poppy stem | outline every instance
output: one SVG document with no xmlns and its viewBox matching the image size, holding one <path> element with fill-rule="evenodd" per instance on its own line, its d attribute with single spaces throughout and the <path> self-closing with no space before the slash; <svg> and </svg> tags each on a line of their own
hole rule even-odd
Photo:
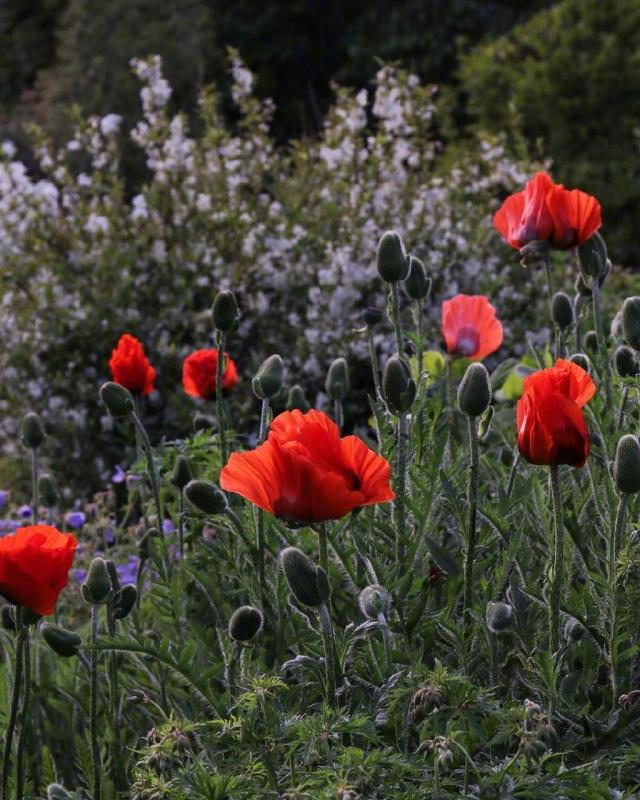
<svg viewBox="0 0 640 800">
<path fill-rule="evenodd" d="M 223 331 L 218 331 L 218 353 L 216 373 L 216 412 L 218 420 L 218 430 L 220 447 L 221 461 L 222 467 L 226 464 L 228 457 L 226 438 L 222 388 L 225 363 L 225 352 L 227 334 Z"/>
<path fill-rule="evenodd" d="M 342 432 L 344 422 L 343 405 L 340 400 L 334 400 L 334 418 L 337 426 L 340 432 Z"/>
<path fill-rule="evenodd" d="M 617 670 L 617 650 L 616 637 L 618 602 L 618 585 L 616 565 L 620 541 L 623 532 L 628 502 L 628 495 L 623 493 L 620 497 L 615 520 L 609 541 L 607 582 L 609 589 L 609 601 L 610 623 L 608 642 L 609 646 L 610 670 L 610 675 L 612 694 L 612 707 L 616 708 L 619 692 Z"/>
<path fill-rule="evenodd" d="M 543 258 L 543 261 L 547 286 L 548 302 L 549 310 L 551 306 L 553 296 L 553 289 L 551 273 L 551 260 L 550 256 L 548 252 L 546 252 Z"/>
<path fill-rule="evenodd" d="M 370 360 L 376 400 L 379 401 L 382 396 L 382 392 L 380 380 L 380 376 L 379 363 L 375 346 L 372 327 L 367 326 L 367 335 Z"/>
<path fill-rule="evenodd" d="M 91 604 L 91 641 L 92 647 L 90 655 L 90 741 L 92 761 L 92 800 L 101 800 L 101 764 L 97 725 L 98 703 L 98 662 L 99 652 L 95 646 L 98 638 L 99 605 Z"/>
<path fill-rule="evenodd" d="M 258 440 L 258 444 L 262 444 L 265 440 L 267 435 L 268 422 L 269 418 L 270 404 L 269 398 L 264 398 L 262 401 L 260 423 Z"/>
<path fill-rule="evenodd" d="M 336 674 L 335 651 L 333 627 L 326 603 L 321 603 L 318 609 L 323 636 L 325 655 L 326 677 L 326 696 L 327 704 L 333 708 L 337 707 L 336 694 L 336 682 L 335 678 Z"/>
<path fill-rule="evenodd" d="M 7 800 L 6 792 L 10 768 L 12 747 L 18 713 L 22 680 L 23 665 L 24 661 L 23 656 L 26 631 L 22 621 L 22 606 L 15 606 L 15 621 L 17 633 L 15 651 L 15 664 L 12 697 L 7 727 L 4 739 L 4 747 L 2 763 L 2 772 L 0 792 L 0 800 Z"/>
<path fill-rule="evenodd" d="M 473 571 L 477 533 L 477 501 L 479 477 L 479 447 L 478 422 L 476 417 L 467 416 L 470 454 L 470 464 L 468 488 L 468 522 L 467 539 L 464 565 L 463 612 L 463 632 L 465 647 L 468 643 L 470 634 L 473 585 Z"/>
<path fill-rule="evenodd" d="M 234 641 L 232 645 L 232 651 L 228 662 L 227 675 L 227 682 L 229 693 L 229 698 L 231 704 L 236 694 L 237 684 L 236 680 L 237 668 L 242 650 L 242 646 L 240 642 Z"/>
<path fill-rule="evenodd" d="M 178 491 L 178 542 L 180 559 L 184 559 L 184 497 L 182 491 Z"/>
<path fill-rule="evenodd" d="M 24 638 L 23 659 L 24 663 L 23 668 L 23 681 L 24 685 L 22 701 L 22 706 L 20 714 L 20 731 L 18 740 L 16 766 L 16 800 L 23 800 L 24 796 L 24 754 L 27 730 L 28 726 L 31 674 L 30 638 L 28 625 L 23 622 Z"/>
<path fill-rule="evenodd" d="M 629 391 L 629 387 L 624 386 L 623 389 L 617 416 L 615 432 L 618 433 L 622 425 L 625 410 L 628 398 Z"/>
<path fill-rule="evenodd" d="M 578 292 L 575 296 L 573 305 L 574 315 L 574 352 L 578 353 L 581 352 L 581 342 L 580 319 L 581 296 Z"/>
<path fill-rule="evenodd" d="M 551 575 L 548 598 L 549 608 L 549 650 L 552 657 L 559 650 L 560 603 L 562 588 L 564 584 L 564 528 L 563 507 L 560 480 L 559 466 L 554 464 L 550 466 L 550 485 L 552 498 L 553 518 L 553 537 Z"/>
<path fill-rule="evenodd" d="M 603 331 L 600 296 L 600 285 L 598 277 L 591 279 L 593 312 L 597 345 L 597 349 L 603 363 L 605 376 L 604 381 L 605 387 L 605 395 L 607 402 L 609 406 L 611 399 L 610 393 L 611 387 L 611 371 L 608 352 L 606 344 L 606 338 Z"/>
<path fill-rule="evenodd" d="M 396 346 L 398 355 L 402 356 L 404 352 L 403 336 L 400 317 L 399 288 L 399 281 L 394 281 L 390 287 L 391 309 L 392 322 L 394 326 L 396 342 Z"/>
<path fill-rule="evenodd" d="M 319 564 L 328 577 L 329 574 L 328 555 L 328 540 L 326 523 L 321 523 L 317 526 L 319 549 Z"/>
<path fill-rule="evenodd" d="M 405 498 L 406 490 L 406 469 L 407 414 L 400 411 L 398 425 L 397 462 L 395 510 L 396 516 L 395 523 L 396 527 L 395 552 L 396 570 L 400 573 L 404 556 L 404 549 L 406 518 Z"/>
<path fill-rule="evenodd" d="M 415 301 L 414 307 L 417 339 L 417 356 L 418 378 L 423 370 L 423 355 L 424 351 L 423 334 L 423 326 L 422 303 L 419 299 Z"/>
<path fill-rule="evenodd" d="M 31 465 L 32 481 L 32 500 L 34 524 L 38 524 L 38 452 L 38 448 L 32 448 L 32 461 Z"/>
<path fill-rule="evenodd" d="M 126 779 L 123 768 L 120 732 L 120 710 L 118 668 L 118 652 L 112 649 L 108 655 L 109 684 L 111 708 L 111 721 L 113 732 L 112 752 L 113 756 L 112 768 L 113 772 L 113 781 L 116 789 L 122 790 L 126 788 Z M 116 634 L 116 626 L 112 606 L 108 604 L 106 612 L 107 630 L 110 637 L 114 638 Z"/>
</svg>

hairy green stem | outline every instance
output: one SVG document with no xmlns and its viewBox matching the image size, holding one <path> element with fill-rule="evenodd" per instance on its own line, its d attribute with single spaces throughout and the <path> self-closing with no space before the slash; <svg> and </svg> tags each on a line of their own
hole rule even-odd
<svg viewBox="0 0 640 800">
<path fill-rule="evenodd" d="M 396 342 L 396 347 L 398 355 L 403 355 L 404 351 L 404 342 L 400 316 L 399 293 L 399 283 L 396 281 L 391 284 L 390 289 L 392 320 L 394 327 Z"/>
<path fill-rule="evenodd" d="M 608 552 L 608 572 L 607 577 L 609 600 L 610 623 L 608 640 L 610 663 L 610 675 L 612 695 L 612 708 L 616 707 L 619 693 L 617 667 L 617 651 L 616 634 L 618 610 L 618 583 L 616 565 L 620 541 L 622 536 L 628 503 L 628 495 L 621 493 L 615 520 L 611 530 Z"/>
<path fill-rule="evenodd" d="M 216 374 L 216 411 L 218 422 L 218 427 L 221 461 L 223 467 L 228 459 L 223 401 L 223 379 L 225 364 L 225 352 L 227 333 L 221 330 L 218 335 L 218 354 Z"/>
<path fill-rule="evenodd" d="M 91 605 L 91 641 L 92 647 L 90 655 L 90 742 L 92 765 L 92 800 L 101 800 L 102 795 L 101 782 L 102 777 L 100 751 L 98 732 L 98 665 L 99 651 L 95 647 L 98 636 L 99 605 Z"/>
<path fill-rule="evenodd" d="M 261 409 L 260 422 L 258 440 L 258 444 L 262 444 L 266 440 L 268 426 L 270 407 L 270 403 L 269 398 L 265 398 L 262 400 Z"/>
<path fill-rule="evenodd" d="M 23 655 L 26 635 L 26 630 L 22 620 L 22 610 L 21 606 L 16 606 L 15 613 L 16 635 L 15 662 L 12 695 L 8 721 L 4 741 L 4 747 L 2 763 L 2 773 L 0 791 L 0 800 L 7 800 L 7 787 L 10 768 L 13 742 L 20 700 L 24 659 Z"/>
<path fill-rule="evenodd" d="M 606 338 L 603 329 L 600 296 L 600 288 L 599 279 L 596 277 L 591 280 L 593 311 L 598 353 L 602 360 L 605 374 L 604 380 L 607 405 L 610 405 L 611 399 L 611 370 L 608 351 L 606 344 Z"/>
<path fill-rule="evenodd" d="M 319 564 L 328 577 L 329 574 L 328 551 L 328 535 L 326 523 L 320 523 L 317 527 L 319 550 Z"/>
<path fill-rule="evenodd" d="M 414 311 L 416 327 L 417 343 L 417 355 L 418 377 L 422 371 L 423 367 L 424 341 L 423 343 L 423 326 L 422 303 L 419 299 L 414 302 Z"/>
<path fill-rule="evenodd" d="M 377 614 L 377 619 L 382 633 L 388 670 L 391 672 L 392 666 L 392 644 L 391 635 L 386 618 L 383 612 Z"/>
<path fill-rule="evenodd" d="M 468 426 L 470 457 L 470 466 L 468 488 L 468 519 L 467 536 L 464 565 L 463 616 L 463 625 L 465 648 L 468 643 L 471 627 L 472 596 L 473 592 L 473 572 L 477 533 L 477 503 L 479 476 L 479 449 L 478 422 L 475 417 L 468 416 Z"/>
<path fill-rule="evenodd" d="M 23 689 L 22 706 L 20 714 L 20 730 L 18 740 L 16 764 L 16 800 L 23 800 L 24 796 L 24 758 L 25 746 L 28 728 L 30 692 L 31 684 L 31 668 L 30 637 L 28 625 L 23 622 L 23 627 L 25 634 L 24 638 L 23 659 L 23 681 L 24 685 Z"/>
<path fill-rule="evenodd" d="M 622 426 L 623 419 L 626 406 L 628 400 L 629 388 L 630 387 L 624 386 L 622 392 L 620 403 L 617 414 L 615 431 L 618 432 Z"/>
<path fill-rule="evenodd" d="M 112 734 L 113 738 L 112 762 L 111 766 L 113 773 L 112 780 L 117 790 L 126 790 L 126 777 L 124 771 L 120 731 L 121 722 L 120 715 L 120 697 L 118 667 L 118 652 L 109 650 L 108 660 Z M 112 609 L 108 606 L 106 614 L 108 635 L 113 639 L 116 634 L 116 627 Z"/>
<path fill-rule="evenodd" d="M 335 651 L 333 628 L 328 609 L 325 603 L 321 603 L 319 607 L 319 613 L 324 643 L 326 674 L 326 700 L 328 705 L 335 708 L 337 706 L 336 693 L 336 683 L 335 678 L 336 674 Z"/>
<path fill-rule="evenodd" d="M 38 464 L 38 452 L 37 448 L 32 448 L 31 472 L 32 482 L 32 500 L 34 524 L 38 524 L 38 471 L 39 473 Z"/>
<path fill-rule="evenodd" d="M 184 499 L 183 492 L 179 490 L 178 495 L 178 542 L 180 559 L 184 559 Z"/>
<path fill-rule="evenodd" d="M 559 468 L 559 465 L 550 465 L 550 485 L 552 498 L 553 516 L 553 538 L 551 576 L 548 599 L 549 607 L 549 649 L 552 656 L 559 650 L 560 602 L 564 581 L 564 527 L 563 510 Z"/>
<path fill-rule="evenodd" d="M 406 458 L 407 428 L 407 416 L 404 412 L 400 412 L 398 426 L 397 458 L 396 491 L 396 497 L 394 502 L 395 510 L 395 561 L 396 571 L 400 573 L 404 556 L 405 531 L 406 525 L 406 473 L 407 469 Z"/>
<path fill-rule="evenodd" d="M 380 378 L 379 364 L 374 341 L 372 328 L 367 325 L 367 334 L 369 353 L 376 400 L 382 399 L 382 392 Z"/>
<path fill-rule="evenodd" d="M 230 702 L 232 702 L 237 692 L 237 683 L 236 678 L 238 665 L 242 649 L 242 644 L 237 641 L 233 641 L 232 648 L 232 652 L 228 662 L 227 673 L 227 677 L 226 675 Z"/>
<path fill-rule="evenodd" d="M 341 400 L 334 400 L 334 419 L 339 431 L 342 431 L 343 426 L 344 422 L 344 418 L 343 405 Z"/>
</svg>

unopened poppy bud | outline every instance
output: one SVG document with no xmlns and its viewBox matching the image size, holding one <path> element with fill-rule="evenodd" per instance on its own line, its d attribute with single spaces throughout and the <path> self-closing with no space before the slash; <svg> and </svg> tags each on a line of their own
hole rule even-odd
<svg viewBox="0 0 640 800">
<path fill-rule="evenodd" d="M 624 302 L 622 309 L 622 325 L 625 338 L 628 344 L 636 351 L 640 350 L 640 297 L 636 296 L 627 298 Z"/>
<path fill-rule="evenodd" d="M 71 796 L 61 785 L 56 783 L 51 783 L 47 788 L 47 800 L 70 800 Z"/>
<path fill-rule="evenodd" d="M 325 389 L 330 398 L 337 401 L 342 401 L 347 394 L 350 386 L 348 366 L 345 358 L 337 358 L 331 364 L 328 371 L 325 383 Z"/>
<path fill-rule="evenodd" d="M 12 606 L 7 604 L 3 605 L 0 611 L 0 623 L 3 629 L 10 631 L 16 631 L 16 626 L 14 612 Z"/>
<path fill-rule="evenodd" d="M 553 322 L 557 327 L 563 329 L 571 327 L 574 322 L 574 318 L 572 301 L 566 293 L 562 292 L 556 292 L 553 296 L 551 303 L 551 314 Z"/>
<path fill-rule="evenodd" d="M 75 633 L 53 623 L 43 623 L 40 628 L 40 631 L 48 645 L 59 655 L 66 658 L 69 658 L 77 655 L 80 649 L 82 642 L 81 637 Z"/>
<path fill-rule="evenodd" d="M 86 580 L 81 586 L 81 593 L 83 598 L 88 604 L 97 605 L 106 603 L 111 599 L 113 592 L 107 565 L 104 559 L 97 557 L 91 562 Z"/>
<path fill-rule="evenodd" d="M 404 282 L 404 289 L 409 298 L 416 300 L 423 300 L 428 297 L 431 289 L 431 280 L 427 275 L 423 262 L 414 256 L 409 256 L 409 273 Z"/>
<path fill-rule="evenodd" d="M 636 436 L 627 434 L 620 439 L 617 446 L 612 472 L 617 489 L 624 494 L 632 494 L 640 491 L 640 444 Z"/>
<path fill-rule="evenodd" d="M 369 327 L 373 327 L 381 322 L 383 317 L 383 312 L 379 309 L 371 307 L 367 307 L 362 313 L 362 318 L 365 324 Z"/>
<path fill-rule="evenodd" d="M 636 375 L 638 371 L 638 365 L 635 359 L 634 351 L 629 347 L 625 345 L 620 345 L 615 352 L 614 359 L 616 370 L 621 377 L 632 377 Z"/>
<path fill-rule="evenodd" d="M 133 584 L 127 584 L 121 589 L 118 601 L 113 610 L 113 615 L 114 619 L 118 620 L 126 618 L 135 605 L 137 598 L 137 587 Z"/>
<path fill-rule="evenodd" d="M 298 602 L 302 605 L 310 607 L 318 607 L 329 599 L 330 593 L 327 576 L 323 569 L 315 565 L 305 553 L 294 547 L 289 547 L 281 552 L 281 563 L 291 591 Z"/>
<path fill-rule="evenodd" d="M 129 390 L 119 384 L 112 382 L 106 382 L 101 387 L 99 391 L 100 399 L 110 415 L 115 418 L 121 418 L 129 416 L 135 409 L 134 400 Z"/>
<path fill-rule="evenodd" d="M 186 456 L 180 454 L 176 458 L 170 480 L 171 484 L 175 487 L 181 490 L 192 480 L 192 473 L 189 462 Z"/>
<path fill-rule="evenodd" d="M 491 387 L 488 373 L 483 364 L 477 362 L 469 365 L 458 388 L 457 397 L 460 410 L 469 417 L 480 417 L 487 409 L 491 401 Z"/>
<path fill-rule="evenodd" d="M 377 250 L 377 268 L 380 276 L 386 283 L 393 283 L 404 280 L 408 276 L 409 270 L 409 262 L 403 242 L 397 233 L 393 231 L 387 231 L 382 236 L 379 242 Z"/>
<path fill-rule="evenodd" d="M 115 562 L 111 559 L 106 559 L 105 561 L 112 589 L 116 596 L 120 591 L 120 583 Z"/>
<path fill-rule="evenodd" d="M 236 326 L 238 319 L 238 308 L 235 296 L 233 291 L 225 290 L 218 293 L 214 301 L 212 312 L 213 321 L 215 328 L 221 331 L 226 332 L 232 331 Z"/>
<path fill-rule="evenodd" d="M 41 446 L 44 442 L 46 438 L 46 434 L 40 418 L 37 414 L 30 412 L 23 417 L 21 437 L 23 445 L 28 448 L 35 449 Z"/>
<path fill-rule="evenodd" d="M 388 359 L 383 370 L 382 384 L 383 396 L 389 408 L 396 414 L 405 413 L 411 408 L 416 396 L 417 390 L 415 382 L 412 377 L 410 368 L 405 359 L 395 355 Z"/>
<path fill-rule="evenodd" d="M 565 624 L 564 631 L 565 638 L 570 641 L 575 643 L 580 641 L 584 638 L 585 628 L 575 618 L 569 618 Z"/>
<path fill-rule="evenodd" d="M 273 398 L 281 392 L 283 384 L 283 377 L 284 365 L 282 359 L 278 354 L 274 354 L 265 360 L 259 368 L 252 382 L 252 388 L 255 395 L 260 399 L 264 399 Z"/>
<path fill-rule="evenodd" d="M 24 625 L 31 626 L 35 626 L 42 619 L 42 615 L 39 614 L 35 611 L 25 606 L 22 609 L 22 620 Z"/>
<path fill-rule="evenodd" d="M 503 602 L 490 602 L 487 607 L 485 617 L 487 628 L 491 634 L 498 635 L 511 628 L 513 624 L 513 610 L 511 606 Z"/>
<path fill-rule="evenodd" d="M 263 625 L 263 614 L 259 609 L 251 606 L 242 606 L 235 611 L 230 619 L 228 629 L 229 636 L 235 641 L 242 642 L 247 642 L 254 638 L 260 631 Z"/>
<path fill-rule="evenodd" d="M 607 272 L 607 251 L 605 242 L 601 235 L 597 232 L 578 247 L 579 262 L 581 271 L 586 278 L 598 278 Z"/>
<path fill-rule="evenodd" d="M 196 433 L 214 428 L 214 424 L 212 420 L 205 415 L 201 414 L 196 414 L 193 419 L 193 427 L 194 433 Z"/>
<path fill-rule="evenodd" d="M 226 495 L 216 486 L 208 481 L 200 480 L 191 480 L 184 488 L 184 495 L 191 505 L 206 515 L 214 515 L 223 513 L 227 510 L 228 506 Z"/>
<path fill-rule="evenodd" d="M 370 619 L 377 619 L 379 614 L 387 615 L 391 606 L 391 597 L 385 588 L 378 584 L 372 584 L 364 588 L 359 595 L 359 605 L 363 615 Z"/>
<path fill-rule="evenodd" d="M 597 352 L 598 348 L 598 339 L 597 334 L 595 330 L 588 330 L 584 337 L 584 342 L 585 346 L 589 351 L 593 352 Z"/>
<path fill-rule="evenodd" d="M 52 476 L 48 473 L 44 473 L 38 477 L 38 483 L 37 487 L 39 503 L 46 508 L 50 509 L 56 506 L 59 499 L 59 495 L 56 483 Z"/>
<path fill-rule="evenodd" d="M 584 353 L 576 353 L 571 356 L 569 360 L 577 365 L 582 368 L 585 372 L 589 373 L 590 371 L 591 363 L 589 357 Z"/>
<path fill-rule="evenodd" d="M 287 399 L 286 407 L 289 412 L 295 409 L 299 410 L 303 413 L 307 413 L 311 407 L 306 397 L 304 390 L 301 386 L 296 384 L 290 388 Z"/>
<path fill-rule="evenodd" d="M 575 290 L 581 297 L 586 298 L 590 298 L 592 295 L 592 290 L 590 285 L 586 281 L 582 273 L 579 273 L 576 279 L 575 284 Z"/>
</svg>

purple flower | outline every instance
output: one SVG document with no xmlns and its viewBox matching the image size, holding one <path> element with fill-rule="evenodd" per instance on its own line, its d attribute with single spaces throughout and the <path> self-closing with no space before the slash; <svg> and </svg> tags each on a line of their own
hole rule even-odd
<svg viewBox="0 0 640 800">
<path fill-rule="evenodd" d="M 8 497 L 8 492 L 4 490 L 0 490 L 0 509 L 2 509 L 6 504 Z"/>
<path fill-rule="evenodd" d="M 126 563 L 117 565 L 116 568 L 119 580 L 122 585 L 135 584 L 136 580 L 139 561 L 139 557 L 132 555 Z"/>
<path fill-rule="evenodd" d="M 116 540 L 116 536 L 115 529 L 109 526 L 104 529 L 103 534 L 104 541 L 107 546 L 110 546 L 114 544 Z"/>
<path fill-rule="evenodd" d="M 32 507 L 26 504 L 21 506 L 18 510 L 18 514 L 23 518 L 27 519 L 33 517 L 33 512 Z"/>
<path fill-rule="evenodd" d="M 75 511 L 67 514 L 65 519 L 66 519 L 66 524 L 75 529 L 81 529 L 84 525 L 86 521 L 86 515 L 81 511 Z"/>
<path fill-rule="evenodd" d="M 73 579 L 79 583 L 83 583 L 86 579 L 87 575 L 87 570 L 79 569 L 75 569 L 73 572 Z"/>
<path fill-rule="evenodd" d="M 126 474 L 119 464 L 115 466 L 115 470 L 111 478 L 111 482 L 118 484 L 123 483 L 126 479 Z"/>
<path fill-rule="evenodd" d="M 164 519 L 163 522 L 163 532 L 166 534 L 170 534 L 174 532 L 175 528 L 173 523 L 171 519 Z"/>
</svg>

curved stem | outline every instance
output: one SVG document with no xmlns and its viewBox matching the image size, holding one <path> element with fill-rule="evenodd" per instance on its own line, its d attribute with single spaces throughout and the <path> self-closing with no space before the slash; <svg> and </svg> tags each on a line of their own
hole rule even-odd
<svg viewBox="0 0 640 800">
<path fill-rule="evenodd" d="M 612 708 L 616 707 L 619 692 L 617 670 L 617 650 L 616 637 L 618 602 L 618 585 L 616 565 L 620 541 L 623 531 L 628 502 L 628 495 L 621 494 L 615 520 L 609 541 L 608 556 L 608 574 L 607 574 L 609 593 L 610 627 L 608 639 L 610 662 L 610 674 L 612 694 Z"/>
<path fill-rule="evenodd" d="M 395 554 L 396 570 L 400 573 L 404 552 L 406 517 L 405 497 L 406 493 L 406 468 L 407 415 L 402 411 L 399 416 L 398 429 L 396 484 L 396 497 L 394 502 L 396 518 L 395 523 L 396 528 L 395 547 Z"/>
<path fill-rule="evenodd" d="M 392 320 L 394 327 L 396 342 L 396 347 L 398 355 L 402 355 L 404 352 L 404 343 L 400 317 L 399 296 L 399 282 L 393 282 L 390 287 L 392 318 Z"/>
<path fill-rule="evenodd" d="M 479 453 L 478 422 L 475 417 L 468 416 L 468 425 L 470 456 L 470 467 L 468 489 L 468 519 L 467 538 L 464 567 L 463 616 L 464 644 L 468 644 L 471 625 L 471 618 L 473 583 L 473 571 L 477 533 L 477 501 L 479 477 Z"/>
<path fill-rule="evenodd" d="M 18 605 L 15 610 L 15 618 L 17 634 L 16 639 L 14 679 L 10 709 L 4 741 L 4 747 L 2 763 L 2 771 L 0 791 L 0 800 L 8 800 L 6 792 L 10 768 L 12 747 L 18 713 L 22 680 L 24 646 L 26 635 L 25 627 L 22 622 L 22 608 Z"/>
<path fill-rule="evenodd" d="M 549 589 L 549 649 L 552 656 L 557 652 L 559 647 L 560 601 L 564 580 L 564 527 L 562 498 L 558 465 L 550 465 L 550 482 L 553 511 L 553 539 L 551 579 Z"/>
<path fill-rule="evenodd" d="M 324 642 L 326 673 L 326 700 L 329 705 L 334 708 L 337 706 L 336 695 L 336 684 L 335 679 L 336 671 L 333 628 L 328 610 L 326 604 L 322 603 L 319 607 L 319 613 Z"/>
<path fill-rule="evenodd" d="M 95 648 L 98 634 L 99 605 L 91 605 L 91 641 L 92 647 L 90 655 L 90 742 L 92 762 L 92 800 L 101 800 L 101 764 L 97 724 L 98 702 L 98 664 L 99 650 Z"/>
<path fill-rule="evenodd" d="M 37 448 L 32 448 L 32 462 L 31 466 L 32 480 L 32 496 L 33 514 L 34 524 L 38 524 L 38 453 Z"/>
<path fill-rule="evenodd" d="M 223 379 L 225 363 L 226 332 L 220 331 L 218 337 L 218 354 L 216 374 L 216 412 L 218 420 L 219 437 L 221 461 L 223 467 L 228 459 L 228 453 L 226 439 L 225 423 L 223 403 Z"/>
<path fill-rule="evenodd" d="M 30 637 L 28 625 L 26 623 L 22 625 L 25 632 L 24 642 L 23 657 L 24 664 L 23 668 L 24 684 L 21 713 L 20 714 L 20 731 L 18 740 L 16 764 L 16 800 L 23 800 L 24 796 L 24 754 L 26 738 L 28 728 L 31 679 Z"/>
<path fill-rule="evenodd" d="M 269 398 L 262 399 L 260 422 L 258 440 L 258 444 L 262 444 L 266 438 L 268 425 L 270 406 Z"/>
</svg>

